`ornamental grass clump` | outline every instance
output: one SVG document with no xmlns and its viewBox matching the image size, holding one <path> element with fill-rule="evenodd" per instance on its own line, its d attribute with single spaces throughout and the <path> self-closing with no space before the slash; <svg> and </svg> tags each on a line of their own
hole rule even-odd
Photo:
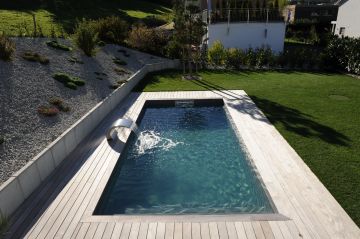
<svg viewBox="0 0 360 239">
<path fill-rule="evenodd" d="M 22 58 L 28 61 L 37 62 L 38 62 L 45 65 L 45 64 L 49 64 L 49 59 L 44 56 L 41 55 L 37 53 L 29 51 L 23 53 Z"/>
<path fill-rule="evenodd" d="M 11 60 L 11 58 L 16 49 L 15 43 L 8 37 L 4 34 L 0 34 L 0 59 L 4 60 L 5 61 Z"/>
<path fill-rule="evenodd" d="M 85 81 L 84 81 L 77 77 L 73 77 L 68 75 L 64 73 L 57 73 L 52 77 L 56 80 L 64 84 L 65 87 L 76 90 L 77 88 L 77 86 L 81 86 L 85 85 Z"/>
<path fill-rule="evenodd" d="M 39 107 L 38 108 L 38 113 L 45 116 L 52 117 L 50 116 L 55 116 L 59 113 L 59 109 L 58 108 L 54 106 L 43 105 Z"/>
<path fill-rule="evenodd" d="M 76 27 L 74 37 L 74 41 L 79 48 L 83 51 L 85 55 L 90 56 L 94 54 L 98 41 L 98 34 L 96 30 L 96 23 L 93 21 L 88 21 L 84 19 L 78 23 Z"/>
<path fill-rule="evenodd" d="M 60 50 L 67 51 L 71 51 L 72 49 L 72 48 L 63 44 L 62 44 L 55 40 L 51 41 L 46 42 L 46 44 L 50 47 Z"/>
<path fill-rule="evenodd" d="M 49 101 L 50 104 L 56 106 L 60 111 L 65 112 L 69 112 L 71 109 L 68 105 L 67 106 L 61 98 L 58 98 L 54 97 L 56 98 L 51 98 Z"/>
</svg>

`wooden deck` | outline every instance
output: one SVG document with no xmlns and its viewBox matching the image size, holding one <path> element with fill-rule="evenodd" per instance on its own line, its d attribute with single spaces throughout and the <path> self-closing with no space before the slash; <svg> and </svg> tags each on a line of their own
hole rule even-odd
<svg viewBox="0 0 360 239">
<path fill-rule="evenodd" d="M 191 92 L 133 93 L 120 105 L 97 128 L 59 167 L 49 178 L 17 211 L 12 218 L 12 226 L 8 238 L 113 238 L 140 239 L 145 238 L 162 239 L 166 238 L 183 239 L 191 238 L 196 239 L 216 238 L 220 239 L 245 238 L 253 239 L 270 238 L 360 238 L 360 230 L 332 196 L 278 132 L 268 121 L 244 91 L 199 91 Z M 147 99 L 195 99 L 197 98 L 223 98 L 226 106 L 250 154 L 256 168 L 277 210 L 274 215 L 242 215 L 204 216 L 198 215 L 174 216 L 93 216 L 92 214 L 122 150 L 123 144 L 118 142 L 109 144 L 105 138 L 106 130 L 115 119 L 124 116 L 136 119 Z M 128 138 L 128 132 L 123 130 L 121 138 Z"/>
</svg>

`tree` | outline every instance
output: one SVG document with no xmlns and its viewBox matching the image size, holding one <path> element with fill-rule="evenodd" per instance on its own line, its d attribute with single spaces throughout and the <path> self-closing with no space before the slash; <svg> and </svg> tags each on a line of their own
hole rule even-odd
<svg viewBox="0 0 360 239">
<path fill-rule="evenodd" d="M 184 1 L 179 0 L 174 3 L 174 11 L 175 15 L 174 20 L 174 25 L 175 33 L 172 39 L 181 46 L 181 59 L 183 63 L 183 69 L 184 75 L 186 72 L 186 63 L 188 63 L 189 75 L 192 76 L 192 62 L 195 62 L 196 70 L 201 57 L 201 48 L 203 36 L 206 34 L 206 24 L 202 20 L 198 8 L 192 7 L 191 6 L 186 10 Z"/>
</svg>

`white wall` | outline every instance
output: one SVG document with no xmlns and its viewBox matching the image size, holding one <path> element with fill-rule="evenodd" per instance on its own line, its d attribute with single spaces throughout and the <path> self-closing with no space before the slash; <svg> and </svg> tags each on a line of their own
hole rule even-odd
<svg viewBox="0 0 360 239">
<path fill-rule="evenodd" d="M 242 22 L 240 23 L 230 23 L 228 28 L 228 23 L 221 23 L 211 24 L 208 26 L 208 30 L 209 42 L 208 40 L 209 48 L 216 40 L 220 40 L 225 48 L 236 48 L 247 49 L 251 47 L 256 48 L 264 46 L 269 46 L 273 51 L 277 52 L 281 52 L 284 46 L 285 30 L 285 23 L 281 22 L 261 23 L 251 23 Z M 265 29 L 267 29 L 267 37 L 265 37 Z"/>
<path fill-rule="evenodd" d="M 341 27 L 345 27 L 345 32 L 344 36 L 355 37 L 360 37 L 360 0 L 349 0 L 340 6 L 338 11 L 337 22 L 334 33 L 338 35 Z"/>
</svg>

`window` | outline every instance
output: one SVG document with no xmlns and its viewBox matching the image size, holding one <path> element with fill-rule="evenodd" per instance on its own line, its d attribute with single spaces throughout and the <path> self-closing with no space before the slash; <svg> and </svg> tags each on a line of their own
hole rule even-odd
<svg viewBox="0 0 360 239">
<path fill-rule="evenodd" d="M 339 35 L 344 36 L 345 32 L 345 27 L 340 27 L 339 34 Z"/>
</svg>

